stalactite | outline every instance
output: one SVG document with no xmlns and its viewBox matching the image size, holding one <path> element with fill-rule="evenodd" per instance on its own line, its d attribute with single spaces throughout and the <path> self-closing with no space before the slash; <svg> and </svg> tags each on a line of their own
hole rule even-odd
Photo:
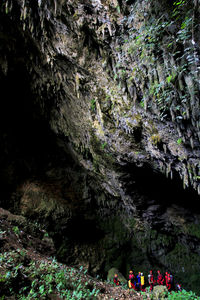
<svg viewBox="0 0 200 300">
<path fill-rule="evenodd" d="M 193 137 L 190 137 L 190 144 L 193 150 L 194 147 L 194 144 Z"/>
<path fill-rule="evenodd" d="M 193 117 L 192 116 L 191 121 L 192 124 L 195 128 L 195 121 Z"/>
<path fill-rule="evenodd" d="M 21 9 L 20 20 L 24 19 L 23 18 L 23 9 Z"/>
<path fill-rule="evenodd" d="M 196 167 L 193 163 L 192 166 L 192 171 L 195 178 L 197 176 Z"/>
<path fill-rule="evenodd" d="M 166 176 L 168 179 L 169 174 L 171 171 L 171 163 L 167 163 L 166 170 Z"/>
<path fill-rule="evenodd" d="M 189 186 L 189 183 L 187 170 L 184 164 L 183 173 L 183 187 L 184 189 Z"/>
<path fill-rule="evenodd" d="M 76 94 L 78 99 L 80 96 L 79 91 L 80 77 L 78 73 L 76 73 L 75 80 Z"/>
<path fill-rule="evenodd" d="M 27 16 L 27 7 L 25 7 L 23 13 L 23 19 L 25 20 Z"/>
<path fill-rule="evenodd" d="M 163 171 L 163 165 L 164 165 L 162 161 L 159 161 L 159 167 L 161 171 L 162 173 Z"/>
<path fill-rule="evenodd" d="M 9 1 L 6 1 L 5 6 L 5 13 L 7 14 L 11 12 L 13 5 L 12 6 L 12 2 L 11 0 L 9 4 Z"/>
<path fill-rule="evenodd" d="M 56 16 L 57 10 L 57 0 L 54 0 L 54 12 Z"/>
<path fill-rule="evenodd" d="M 167 152 L 167 148 L 166 144 L 163 144 L 163 148 L 165 155 Z"/>
<path fill-rule="evenodd" d="M 170 107 L 170 113 L 173 123 L 175 120 L 175 115 L 172 109 L 172 107 Z"/>
<path fill-rule="evenodd" d="M 200 185 L 198 185 L 197 192 L 198 190 L 198 195 L 200 195 Z"/>
<path fill-rule="evenodd" d="M 177 130 L 179 137 L 182 137 L 182 135 L 179 127 L 177 125 Z"/>
<path fill-rule="evenodd" d="M 109 22 L 107 25 L 110 36 L 112 36 L 112 31 L 111 24 Z"/>
<path fill-rule="evenodd" d="M 190 182 L 193 182 L 193 177 L 191 171 L 189 169 L 189 176 Z"/>
<path fill-rule="evenodd" d="M 194 189 L 197 189 L 197 182 L 193 182 L 193 185 Z"/>
</svg>

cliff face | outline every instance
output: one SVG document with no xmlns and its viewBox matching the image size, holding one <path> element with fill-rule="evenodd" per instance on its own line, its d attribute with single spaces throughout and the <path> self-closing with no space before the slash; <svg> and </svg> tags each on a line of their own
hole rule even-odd
<svg viewBox="0 0 200 300">
<path fill-rule="evenodd" d="M 1 22 L 0 75 L 3 99 L 2 103 L 0 135 L 1 143 L 1 177 L 4 187 L 1 192 L 2 206 L 17 211 L 26 216 L 45 223 L 54 240 L 58 256 L 69 263 L 86 265 L 92 273 L 104 273 L 114 265 L 125 273 L 130 268 L 147 271 L 151 266 L 170 270 L 190 288 L 198 290 L 200 258 L 200 212 L 198 206 L 200 189 L 199 142 L 200 137 L 199 102 L 199 1 L 121 1 L 117 0 L 67 1 L 18 1 L 6 0 L 1 3 L 0 18 Z"/>
</svg>

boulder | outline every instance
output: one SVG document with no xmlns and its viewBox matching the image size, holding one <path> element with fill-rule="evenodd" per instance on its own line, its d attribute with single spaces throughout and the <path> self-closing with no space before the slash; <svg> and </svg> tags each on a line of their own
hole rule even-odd
<svg viewBox="0 0 200 300">
<path fill-rule="evenodd" d="M 112 268 L 108 271 L 107 280 L 109 281 L 113 281 L 114 275 L 117 274 L 120 281 L 120 283 L 125 284 L 127 283 L 127 279 L 117 270 L 119 269 L 117 269 L 113 267 L 114 268 Z"/>
<path fill-rule="evenodd" d="M 153 290 L 153 300 L 154 298 L 157 299 L 162 299 L 167 298 L 168 291 L 166 287 L 167 286 L 157 285 L 159 286 L 155 286 Z"/>
</svg>

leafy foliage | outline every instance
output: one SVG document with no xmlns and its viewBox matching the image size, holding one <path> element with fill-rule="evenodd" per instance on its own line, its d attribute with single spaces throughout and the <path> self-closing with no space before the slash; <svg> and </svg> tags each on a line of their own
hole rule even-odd
<svg viewBox="0 0 200 300">
<path fill-rule="evenodd" d="M 180 145 L 182 142 L 182 138 L 180 138 L 177 140 L 177 144 Z"/>
<path fill-rule="evenodd" d="M 92 103 L 90 103 L 91 105 L 91 110 L 94 111 L 95 111 L 96 107 L 96 99 L 92 99 L 90 102 Z"/>
<path fill-rule="evenodd" d="M 86 272 L 81 268 L 78 270 L 71 268 L 67 268 L 63 265 L 59 263 L 54 259 L 49 261 L 45 260 L 40 262 L 32 261 L 26 265 L 24 263 L 24 253 L 19 250 L 17 251 L 13 251 L 2 253 L 0 255 L 0 264 L 5 266 L 4 271 L 0 273 L 0 285 L 1 289 L 0 296 L 5 297 L 12 295 L 18 296 L 16 299 L 48 299 L 49 296 L 55 294 L 62 299 L 95 299 L 99 291 L 95 288 L 93 284 L 86 279 L 83 279 Z M 17 282 L 19 279 L 22 284 L 18 286 Z"/>
<path fill-rule="evenodd" d="M 198 300 L 199 298 L 195 293 L 191 291 L 187 292 L 186 290 L 181 290 L 183 291 L 176 292 L 172 291 L 169 295 L 168 293 L 168 299 L 171 300 L 179 299 L 180 300 L 185 300 L 183 299 L 187 300 L 189 299 L 194 300 Z"/>
<path fill-rule="evenodd" d="M 198 14 L 194 12 L 196 10 L 194 2 L 186 0 L 175 1 L 164 8 L 155 14 L 156 7 L 148 0 L 146 6 L 137 6 L 133 5 L 129 16 L 125 17 L 124 21 L 130 30 L 125 37 L 120 58 L 121 68 L 125 68 L 127 59 L 132 59 L 132 73 L 127 72 L 126 77 L 133 78 L 140 89 L 142 85 L 143 100 L 139 99 L 139 105 L 146 110 L 147 108 L 153 113 L 157 114 L 161 121 L 165 119 L 181 124 L 188 120 L 193 124 L 197 124 L 199 120 L 195 113 L 199 108 L 199 104 L 197 97 L 199 89 L 198 76 L 199 72 L 198 63 L 199 62 L 197 44 L 198 38 L 195 34 L 198 24 Z M 137 10 L 139 17 L 143 20 L 139 27 L 134 21 Z M 183 142 L 187 137 L 184 130 L 180 129 L 184 135 Z M 184 124 L 179 126 L 184 129 Z"/>
</svg>

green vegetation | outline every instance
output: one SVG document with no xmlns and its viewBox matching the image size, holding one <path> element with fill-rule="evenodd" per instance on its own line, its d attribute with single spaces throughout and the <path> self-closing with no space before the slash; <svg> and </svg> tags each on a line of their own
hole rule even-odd
<svg viewBox="0 0 200 300">
<path fill-rule="evenodd" d="M 161 141 L 161 137 L 157 134 L 158 135 L 155 134 L 150 137 L 151 142 L 155 145 L 159 144 Z"/>
<path fill-rule="evenodd" d="M 179 146 L 182 142 L 182 138 L 178 138 L 180 139 L 177 139 L 177 143 Z"/>
<path fill-rule="evenodd" d="M 172 291 L 171 293 L 167 295 L 167 299 L 172 300 L 185 300 L 183 299 L 187 300 L 189 299 L 192 300 L 198 300 L 199 298 L 196 294 L 191 291 L 187 292 L 186 290 L 181 290 L 183 291 L 176 292 Z"/>
<path fill-rule="evenodd" d="M 12 228 L 14 233 L 17 235 L 19 235 L 20 234 L 20 230 L 19 230 L 18 226 L 15 226 Z"/>
<path fill-rule="evenodd" d="M 44 299 L 48 299 L 56 297 L 60 299 L 97 299 L 99 292 L 97 289 L 97 280 L 94 280 L 86 274 L 88 270 L 84 270 L 82 266 L 78 269 L 68 267 L 51 258 L 45 259 L 32 258 L 28 255 L 28 251 L 22 248 L 13 251 L 5 252 L 0 254 L 0 299 L 6 299 L 14 296 L 18 300 Z M 126 225 L 131 227 L 133 231 L 138 233 L 134 236 L 137 240 L 136 244 L 140 245 L 140 249 L 147 249 L 149 246 L 149 241 L 143 229 L 138 221 L 131 218 Z M 160 245 L 164 244 L 166 248 L 173 243 L 172 238 L 164 235 L 159 235 L 155 230 L 151 230 L 148 235 L 153 249 L 160 249 Z M 121 223 L 118 218 L 109 220 L 109 224 L 103 224 L 107 230 L 111 227 L 115 226 L 115 236 L 111 239 L 120 240 L 125 240 L 129 241 L 130 237 L 122 227 Z M 178 293 L 173 292 L 170 294 L 166 293 L 164 299 L 200 299 L 192 292 L 183 291 Z M 103 246 L 107 248 L 110 255 L 116 259 L 112 262 L 119 268 L 124 264 L 124 257 L 127 253 L 122 253 L 116 256 L 115 248 L 110 247 L 109 242 Z M 190 276 L 189 269 L 191 265 L 198 267 L 195 256 L 190 255 L 190 257 L 183 255 L 187 260 L 187 273 L 191 278 L 191 283 L 196 287 L 199 281 L 199 277 Z M 179 243 L 175 248 L 169 260 L 173 263 L 175 260 L 180 259 L 180 265 L 183 265 L 181 256 L 183 246 Z M 143 253 L 139 250 L 140 257 L 136 250 L 134 253 L 134 259 L 143 258 Z M 149 290 L 147 287 L 147 293 L 142 293 L 143 299 L 149 299 Z M 143 265 L 135 267 L 135 273 L 144 269 Z M 121 289 L 127 290 L 127 283 L 121 284 Z M 195 232 L 199 229 L 191 227 L 191 231 Z M 0 231 L 1 236 L 5 236 L 5 231 Z M 184 281 L 180 278 L 180 282 L 184 285 Z M 155 299 L 150 293 L 150 299 Z M 131 268 L 128 265 L 128 270 Z M 185 278 L 185 273 L 182 274 Z"/>
<path fill-rule="evenodd" d="M 145 292 L 141 292 L 142 298 L 143 300 L 152 299 L 158 299 L 179 300 L 198 300 L 199 298 L 196 294 L 191 291 L 187 292 L 186 290 L 183 290 L 178 292 L 172 291 L 171 293 L 165 292 L 163 292 L 161 297 L 156 297 L 156 295 L 152 294 L 149 295 L 149 294 Z M 147 290 L 149 293 L 148 289 Z"/>
<path fill-rule="evenodd" d="M 200 239 L 200 226 L 199 224 L 189 223 L 191 224 L 187 224 L 186 227 L 186 233 L 190 235 L 194 236 Z"/>
<path fill-rule="evenodd" d="M 141 107 L 144 108 L 144 101 L 141 101 L 140 104 Z"/>
<path fill-rule="evenodd" d="M 92 99 L 90 102 L 91 105 L 90 106 L 92 111 L 95 111 L 96 107 L 96 99 Z"/>
<path fill-rule="evenodd" d="M 101 148 L 102 146 L 103 151 L 107 145 L 107 142 L 103 142 L 105 143 L 102 143 Z"/>
<path fill-rule="evenodd" d="M 0 273 L 0 295 L 2 300 L 9 296 L 15 295 L 16 299 L 48 299 L 48 296 L 56 295 L 63 299 L 95 299 L 99 292 L 94 286 L 93 283 L 84 278 L 86 271 L 84 271 L 82 267 L 78 270 L 71 268 L 69 268 L 59 263 L 54 259 L 48 261 L 46 260 L 38 262 L 32 260 L 28 264 L 24 258 L 24 252 L 19 250 L 15 251 L 5 252 L 0 254 L 0 265 L 4 266 Z"/>
<path fill-rule="evenodd" d="M 190 1 L 175 1 L 167 6 L 164 11 L 157 11 L 156 4 L 151 3 L 151 8 L 146 11 L 145 8 L 138 8 L 138 16 L 141 16 L 144 20 L 138 30 L 133 27 L 125 37 L 122 53 L 128 53 L 128 55 L 133 57 L 132 73 L 126 75 L 130 78 L 137 78 L 138 84 L 141 88 L 141 82 L 148 83 L 142 87 L 143 96 L 146 100 L 145 106 L 143 101 L 139 103 L 142 108 L 148 109 L 157 114 L 161 121 L 165 119 L 171 119 L 179 122 L 183 119 L 189 119 L 191 111 L 193 111 L 193 107 L 194 99 L 197 95 L 198 87 L 198 74 L 197 61 L 198 59 L 195 48 L 195 31 L 198 25 L 198 19 L 195 13 L 195 4 Z M 133 4 L 132 11 L 125 21 L 128 25 L 132 24 L 133 16 L 137 10 Z M 120 63 L 120 68 L 126 68 L 126 60 L 123 64 L 123 58 L 127 56 L 123 54 Z M 148 64 L 148 74 L 143 66 Z M 186 86 L 183 85 L 186 77 Z M 160 14 L 158 18 L 155 12 Z"/>
</svg>

